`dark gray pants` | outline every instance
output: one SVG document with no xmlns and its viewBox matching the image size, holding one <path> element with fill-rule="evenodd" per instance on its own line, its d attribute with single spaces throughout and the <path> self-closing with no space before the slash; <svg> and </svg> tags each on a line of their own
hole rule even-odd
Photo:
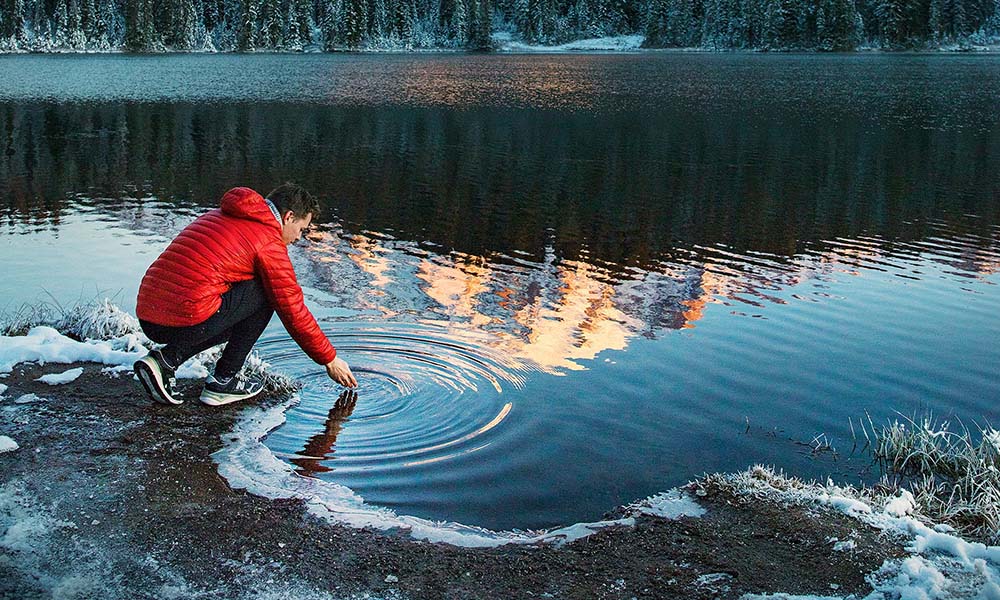
<svg viewBox="0 0 1000 600">
<path fill-rule="evenodd" d="M 267 299 L 259 281 L 255 279 L 234 284 L 229 291 L 222 295 L 222 303 L 217 312 L 201 323 L 183 327 L 171 327 L 140 320 L 141 329 L 152 341 L 166 345 L 160 351 L 168 366 L 175 369 L 188 359 L 200 352 L 225 342 L 229 342 L 216 365 L 214 373 L 217 378 L 228 379 L 240 370 L 252 348 L 270 320 L 274 311 Z"/>
</svg>

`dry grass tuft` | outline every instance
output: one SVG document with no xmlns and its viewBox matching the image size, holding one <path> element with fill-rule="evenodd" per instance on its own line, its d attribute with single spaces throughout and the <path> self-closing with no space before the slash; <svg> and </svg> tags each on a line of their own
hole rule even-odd
<svg viewBox="0 0 1000 600">
<path fill-rule="evenodd" d="M 937 522 L 948 524 L 964 534 L 994 543 L 1000 542 L 1000 432 L 988 426 L 971 429 L 960 422 L 958 431 L 952 431 L 948 420 L 937 420 L 930 416 L 918 421 L 903 416 L 878 429 L 869 421 L 872 432 L 872 452 L 887 473 L 896 474 L 905 480 L 922 513 Z"/>
</svg>

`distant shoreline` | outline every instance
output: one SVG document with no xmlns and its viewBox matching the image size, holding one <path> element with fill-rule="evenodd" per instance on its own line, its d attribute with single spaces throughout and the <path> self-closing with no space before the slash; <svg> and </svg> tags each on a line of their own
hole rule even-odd
<svg viewBox="0 0 1000 600">
<path fill-rule="evenodd" d="M 890 49 L 873 46 L 861 46 L 851 51 L 831 52 L 813 49 L 784 49 L 772 50 L 733 48 L 691 47 L 647 48 L 642 46 L 646 36 L 638 34 L 576 40 L 560 44 L 544 45 L 533 45 L 514 40 L 511 34 L 503 32 L 495 34 L 493 50 L 481 51 L 450 47 L 400 48 L 339 48 L 329 51 L 321 50 L 317 45 L 301 50 L 287 50 L 273 49 L 245 52 L 226 50 L 203 50 L 138 53 L 127 52 L 122 48 L 103 50 L 78 50 L 63 48 L 44 50 L 0 50 L 0 55 L 116 55 L 139 56 L 196 55 L 314 55 L 323 54 L 338 55 L 342 54 L 363 55 L 412 55 L 429 54 L 486 55 L 563 54 L 621 54 L 672 53 L 780 55 L 796 54 L 835 55 L 860 55 L 873 53 L 891 55 L 936 54 L 1000 54 L 1000 44 L 953 44 L 910 48 Z"/>
</svg>

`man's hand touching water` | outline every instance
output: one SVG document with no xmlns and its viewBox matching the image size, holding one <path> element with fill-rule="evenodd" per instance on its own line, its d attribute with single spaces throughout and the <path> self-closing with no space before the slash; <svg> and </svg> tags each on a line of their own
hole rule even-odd
<svg viewBox="0 0 1000 600">
<path fill-rule="evenodd" d="M 350 368 L 346 362 L 340 358 L 336 358 L 325 366 L 326 370 L 329 377 L 336 382 L 346 387 L 353 388 L 357 387 L 357 380 L 353 375 Z"/>
</svg>

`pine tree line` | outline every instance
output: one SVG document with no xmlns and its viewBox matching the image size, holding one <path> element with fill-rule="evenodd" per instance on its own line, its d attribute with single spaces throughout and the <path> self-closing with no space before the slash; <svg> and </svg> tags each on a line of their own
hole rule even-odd
<svg viewBox="0 0 1000 600">
<path fill-rule="evenodd" d="M 889 49 L 896 49 L 954 43 L 985 41 L 1000 34 L 1000 0 L 650 0 L 647 20 L 645 45 L 649 47 L 699 47 L 737 49 L 810 49 L 832 51 L 853 50 L 863 43 Z"/>
<path fill-rule="evenodd" d="M 937 44 L 973 42 L 1000 35 L 1000 0 L 0 0 L 0 51 L 123 50 L 134 52 L 183 51 L 279 51 L 446 47 L 488 50 L 494 30 L 512 31 L 531 43 L 554 44 L 582 38 L 644 33 L 646 47 L 698 47 L 728 49 L 790 49 L 851 50 L 864 43 L 891 49 Z"/>
<path fill-rule="evenodd" d="M 325 50 L 438 47 L 490 49 L 493 12 L 490 0 L 0 0 L 0 51 L 121 50 L 133 52 L 190 51 L 297 51 L 312 47 Z"/>
</svg>

